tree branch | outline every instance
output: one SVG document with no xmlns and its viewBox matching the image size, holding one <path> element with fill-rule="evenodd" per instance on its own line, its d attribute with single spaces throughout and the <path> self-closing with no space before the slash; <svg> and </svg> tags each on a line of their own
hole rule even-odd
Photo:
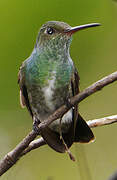
<svg viewBox="0 0 117 180">
<path fill-rule="evenodd" d="M 46 144 L 46 143 L 42 137 L 39 138 L 31 142 L 27 148 L 22 152 L 20 156 L 23 156 L 32 150 L 36 149 Z"/>
<path fill-rule="evenodd" d="M 30 143 L 32 141 L 36 138 L 37 135 L 36 134 L 34 131 L 31 131 L 16 147 L 6 155 L 4 157 L 0 162 L 0 176 L 3 174 L 11 167 L 16 163 L 20 156 L 20 155 L 24 150 Z"/>
<path fill-rule="evenodd" d="M 70 108 L 79 103 L 86 98 L 91 95 L 100 90 L 107 85 L 113 83 L 115 81 L 117 81 L 117 71 L 103 78 L 90 86 L 80 93 L 70 99 L 71 107 L 68 107 L 65 105 L 62 106 L 51 115 L 45 120 L 39 124 L 39 127 L 40 129 L 45 127 L 49 125 L 51 123 L 57 119 L 62 117 Z"/>
<path fill-rule="evenodd" d="M 92 128 L 101 126 L 108 125 L 114 123 L 116 123 L 117 121 L 117 115 L 114 115 L 110 116 L 98 119 L 91 120 L 87 121 L 87 123 L 91 129 Z"/>
<path fill-rule="evenodd" d="M 70 99 L 71 105 L 69 108 L 65 105 L 62 106 L 57 110 L 55 112 L 39 125 L 40 131 L 43 127 L 44 128 L 50 124 L 52 122 L 57 119 L 62 117 L 70 108 L 89 96 L 94 93 L 100 90 L 105 86 L 117 80 L 117 71 L 107 76 L 93 84 L 77 95 L 73 97 Z M 19 158 L 32 150 L 45 144 L 46 144 L 43 138 L 33 141 L 36 137 L 37 136 L 35 132 L 33 131 L 31 131 L 19 144 L 0 161 L 0 176 L 3 174 L 19 160 Z M 91 127 L 94 127 L 107 124 L 106 122 L 108 121 L 108 124 L 112 123 L 117 121 L 116 117 L 115 116 L 116 121 L 110 120 L 109 121 L 109 116 L 105 122 L 105 120 L 104 118 L 92 121 L 88 121 L 88 125 Z M 105 123 L 102 123 L 103 122 Z"/>
<path fill-rule="evenodd" d="M 111 116 L 110 116 L 98 119 L 91 120 L 87 121 L 88 126 L 91 128 L 99 127 L 101 126 L 108 125 L 113 123 L 117 123 L 117 115 L 113 115 Z M 40 138 L 39 138 L 31 142 L 27 148 L 21 153 L 21 157 L 22 156 L 26 154 L 32 150 L 33 150 L 40 147 L 41 146 L 45 145 L 46 143 L 42 137 Z"/>
</svg>

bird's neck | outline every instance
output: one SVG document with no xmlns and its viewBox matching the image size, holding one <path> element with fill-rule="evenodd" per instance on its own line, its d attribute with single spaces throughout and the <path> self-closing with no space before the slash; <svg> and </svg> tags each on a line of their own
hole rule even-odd
<svg viewBox="0 0 117 180">
<path fill-rule="evenodd" d="M 69 59 L 69 50 L 70 44 L 72 39 L 71 38 L 68 40 L 66 40 L 66 37 L 62 37 L 58 36 L 58 37 L 54 39 L 54 38 L 50 40 L 46 41 L 41 42 L 43 43 L 38 43 L 35 47 L 37 51 L 38 52 L 43 55 L 45 54 L 46 57 L 50 60 L 60 61 L 62 62 L 63 60 L 63 63 Z"/>
<path fill-rule="evenodd" d="M 49 41 L 48 43 L 44 44 L 42 45 L 44 46 L 36 46 L 32 54 L 33 63 L 31 64 L 35 64 L 36 68 L 38 67 L 40 85 L 45 86 L 45 83 L 46 85 L 48 79 L 52 79 L 55 75 L 56 79 L 56 81 L 57 87 L 62 86 L 67 83 L 69 82 L 73 68 L 73 63 L 70 57 L 69 52 L 69 42 L 59 41 L 57 44 L 57 41 Z"/>
</svg>

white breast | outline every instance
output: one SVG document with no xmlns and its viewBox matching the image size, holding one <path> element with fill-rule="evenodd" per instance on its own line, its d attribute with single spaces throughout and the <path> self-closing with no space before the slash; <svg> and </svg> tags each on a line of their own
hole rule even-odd
<svg viewBox="0 0 117 180">
<path fill-rule="evenodd" d="M 54 87 L 55 79 L 56 79 L 55 76 L 55 72 L 53 72 L 53 76 L 52 76 L 50 81 L 49 79 L 47 84 L 49 84 L 43 88 L 42 87 L 42 91 L 44 95 L 46 104 L 50 110 L 54 110 L 54 105 L 52 101 Z"/>
</svg>

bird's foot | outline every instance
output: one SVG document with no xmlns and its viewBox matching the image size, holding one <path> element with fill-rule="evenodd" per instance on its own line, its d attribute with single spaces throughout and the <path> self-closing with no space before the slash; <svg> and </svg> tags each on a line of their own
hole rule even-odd
<svg viewBox="0 0 117 180">
<path fill-rule="evenodd" d="M 40 135 L 40 130 L 38 125 L 40 124 L 40 120 L 36 118 L 34 118 L 33 123 L 33 130 L 34 130 L 36 134 Z"/>
</svg>

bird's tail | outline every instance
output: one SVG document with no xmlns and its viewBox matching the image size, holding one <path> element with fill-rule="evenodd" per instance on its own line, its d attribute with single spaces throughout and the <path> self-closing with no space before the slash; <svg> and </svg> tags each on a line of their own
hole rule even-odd
<svg viewBox="0 0 117 180">
<path fill-rule="evenodd" d="M 75 134 L 74 142 L 87 143 L 93 141 L 95 139 L 94 135 L 92 131 L 86 122 L 81 116 L 79 113 L 78 118 L 76 123 Z"/>
<path fill-rule="evenodd" d="M 41 134 L 44 139 L 49 146 L 53 149 L 58 152 L 63 153 L 66 151 L 66 145 L 68 149 L 69 148 L 70 148 L 73 143 L 73 142 L 86 143 L 87 143 L 94 140 L 94 136 L 92 130 L 90 128 L 80 115 L 79 114 L 77 120 L 76 124 L 75 133 L 74 135 L 74 123 L 72 123 L 70 128 L 68 132 L 66 133 L 62 133 L 62 137 L 65 143 L 64 144 L 61 138 L 60 139 L 60 134 L 53 131 L 48 127 L 45 128 L 41 130 Z"/>
</svg>

